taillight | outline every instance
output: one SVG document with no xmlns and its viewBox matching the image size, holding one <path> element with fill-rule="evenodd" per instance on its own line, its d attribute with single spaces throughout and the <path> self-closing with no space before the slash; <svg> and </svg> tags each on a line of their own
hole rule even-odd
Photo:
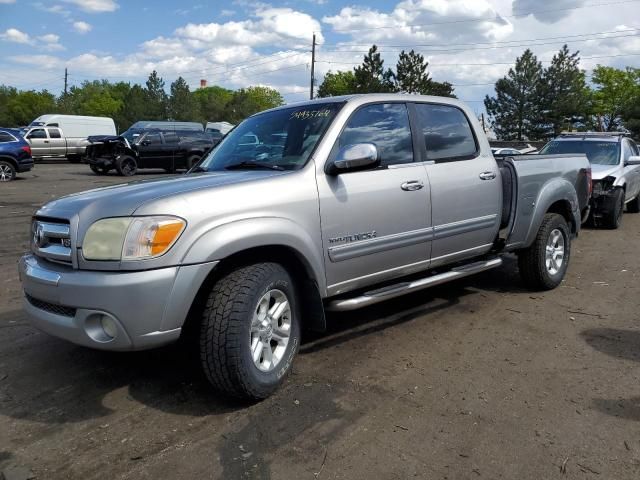
<svg viewBox="0 0 640 480">
<path fill-rule="evenodd" d="M 592 175 L 592 170 L 590 166 L 588 169 L 587 167 L 586 173 L 588 185 L 588 196 L 591 197 L 592 195 L 593 190 Z"/>
<path fill-rule="evenodd" d="M 22 146 L 21 149 L 25 152 L 30 156 L 31 156 L 31 150 L 30 146 Z"/>
</svg>

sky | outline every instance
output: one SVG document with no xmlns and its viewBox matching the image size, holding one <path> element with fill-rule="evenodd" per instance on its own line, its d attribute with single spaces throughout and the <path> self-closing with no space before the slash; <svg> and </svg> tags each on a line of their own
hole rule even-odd
<svg viewBox="0 0 640 480">
<path fill-rule="evenodd" d="M 208 2 L 196 0 L 142 2 L 135 0 L 0 0 L 0 83 L 24 89 L 46 89 L 57 94 L 63 89 L 64 68 L 68 68 L 70 86 L 94 79 L 142 83 L 155 68 L 168 85 L 181 74 L 194 90 L 202 80 L 233 89 L 259 84 L 279 89 L 288 104 L 309 97 L 312 35 L 316 34 L 316 81 L 318 86 L 327 70 L 347 70 L 360 63 L 370 44 L 378 44 L 386 66 L 393 67 L 400 51 L 414 49 L 426 57 L 433 80 L 452 82 L 458 97 L 470 103 L 479 114 L 483 110 L 482 99 L 493 92 L 493 82 L 505 75 L 515 59 L 529 46 L 545 66 L 564 43 L 581 54 L 581 67 L 589 73 L 596 64 L 640 67 L 640 0 L 367 0 L 274 0 L 270 2 L 235 0 Z"/>
</svg>

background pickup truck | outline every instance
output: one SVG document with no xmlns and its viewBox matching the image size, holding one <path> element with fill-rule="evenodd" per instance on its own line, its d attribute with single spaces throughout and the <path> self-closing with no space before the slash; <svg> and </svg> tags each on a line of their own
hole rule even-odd
<svg viewBox="0 0 640 480">
<path fill-rule="evenodd" d="M 85 160 L 96 174 L 107 174 L 111 169 L 115 169 L 122 176 L 133 176 L 139 168 L 161 168 L 168 172 L 173 172 L 177 169 L 189 169 L 220 141 L 207 133 L 189 130 L 181 131 L 177 130 L 167 131 L 156 129 L 147 130 L 129 129 L 120 136 L 94 136 L 87 138 L 90 143 L 86 150 Z"/>
<path fill-rule="evenodd" d="M 301 328 L 323 330 L 326 310 L 351 310 L 499 266 L 503 253 L 516 252 L 521 276 L 531 288 L 550 289 L 560 284 L 568 266 L 572 238 L 580 229 L 582 208 L 588 203 L 590 167 L 585 155 L 533 156 L 495 160 L 473 112 L 464 103 L 448 98 L 396 95 L 364 95 L 317 100 L 263 112 L 245 120 L 187 175 L 100 189 L 51 201 L 36 212 L 32 226 L 32 252 L 21 259 L 20 269 L 25 295 L 24 306 L 35 327 L 81 345 L 110 350 L 143 349 L 175 341 L 182 335 L 198 349 L 205 374 L 217 390 L 240 397 L 263 398 L 274 392 L 289 371 L 300 343 Z"/>
</svg>

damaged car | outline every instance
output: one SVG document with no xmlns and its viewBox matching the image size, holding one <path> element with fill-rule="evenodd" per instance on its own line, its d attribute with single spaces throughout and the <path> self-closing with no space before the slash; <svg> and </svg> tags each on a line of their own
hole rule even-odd
<svg viewBox="0 0 640 480">
<path fill-rule="evenodd" d="M 620 226 L 625 205 L 628 213 L 640 213 L 640 152 L 636 143 L 624 133 L 612 132 L 565 133 L 550 142 L 541 149 L 540 154 L 586 154 L 592 166 L 592 192 L 590 221 L 596 226 L 601 226 L 612 229 L 616 229 Z"/>
<path fill-rule="evenodd" d="M 118 174 L 125 176 L 134 176 L 138 169 L 164 169 L 167 173 L 172 173 L 179 169 L 189 169 L 216 145 L 219 141 L 206 133 L 193 131 L 164 131 L 157 129 L 130 129 L 119 136 L 93 136 L 88 138 L 89 145 L 86 150 L 85 161 L 94 173 L 104 175 L 115 169 Z"/>
</svg>

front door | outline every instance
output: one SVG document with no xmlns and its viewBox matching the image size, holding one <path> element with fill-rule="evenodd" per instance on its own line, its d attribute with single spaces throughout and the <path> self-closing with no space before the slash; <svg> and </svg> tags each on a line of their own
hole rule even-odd
<svg viewBox="0 0 640 480">
<path fill-rule="evenodd" d="M 363 106 L 353 113 L 339 137 L 332 156 L 342 147 L 362 143 L 372 143 L 376 145 L 381 163 L 380 167 L 371 170 L 350 172 L 334 176 L 319 174 L 318 181 L 321 222 L 327 281 L 330 294 L 336 294 L 427 268 L 429 264 L 430 220 L 430 206 L 429 183 L 422 163 L 415 163 L 411 132 L 407 108 L 404 103 L 382 103 Z"/>
<path fill-rule="evenodd" d="M 431 258 L 432 267 L 479 255 L 490 250 L 499 229 L 502 200 L 502 190 L 500 173 L 494 158 L 490 153 L 482 154 L 479 143 L 474 134 L 466 114 L 459 108 L 449 105 L 425 103 L 413 105 L 419 126 L 422 152 L 426 155 L 426 168 L 431 185 L 433 240 Z"/>
<path fill-rule="evenodd" d="M 46 132 L 44 128 L 32 128 L 27 134 L 25 138 L 30 144 L 33 156 L 43 156 L 50 155 L 50 148 L 49 139 Z"/>
<path fill-rule="evenodd" d="M 149 132 L 142 136 L 137 143 L 137 147 L 139 156 L 138 163 L 138 168 L 164 168 L 163 160 L 165 153 L 163 149 L 163 144 L 161 134 L 158 132 Z"/>
</svg>

